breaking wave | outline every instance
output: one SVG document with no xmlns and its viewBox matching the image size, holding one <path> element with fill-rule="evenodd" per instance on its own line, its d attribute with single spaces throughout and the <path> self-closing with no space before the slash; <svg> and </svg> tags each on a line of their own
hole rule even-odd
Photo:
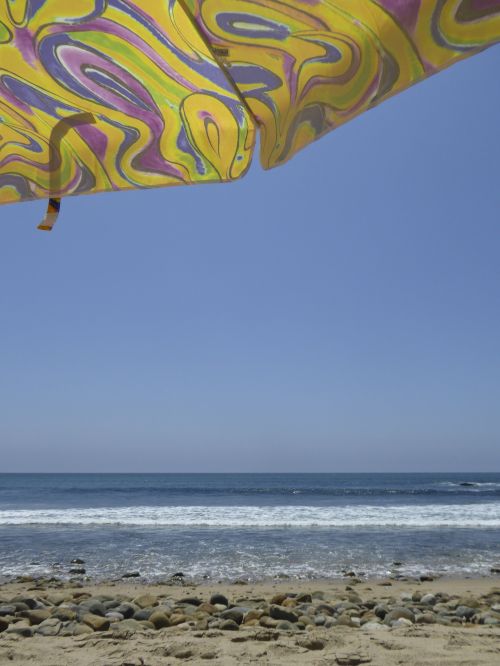
<svg viewBox="0 0 500 666">
<path fill-rule="evenodd" d="M 0 525 L 101 525 L 167 527 L 261 528 L 324 528 L 375 527 L 436 528 L 443 527 L 466 528 L 500 528 L 500 504 L 480 503 L 474 505 L 419 505 L 377 506 L 365 505 L 333 507 L 291 506 L 174 506 L 159 507 L 151 506 L 51 509 L 21 509 L 0 511 Z"/>
</svg>

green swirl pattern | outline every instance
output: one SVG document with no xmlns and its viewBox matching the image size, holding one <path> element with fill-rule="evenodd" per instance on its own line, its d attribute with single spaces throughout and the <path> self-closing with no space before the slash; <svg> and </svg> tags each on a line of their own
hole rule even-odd
<svg viewBox="0 0 500 666">
<path fill-rule="evenodd" d="M 220 60 L 261 127 L 261 157 L 264 167 L 273 167 L 287 160 L 307 144 L 391 96 L 463 58 L 475 53 L 500 40 L 500 0 L 188 0 L 188 6 L 208 41 L 223 55 Z"/>
<path fill-rule="evenodd" d="M 0 0 L 0 202 L 113 190 L 232 180 L 242 175 L 249 166 L 254 142 L 254 122 L 180 2 L 149 0 Z M 74 118 L 88 118 L 87 122 L 73 123 Z"/>
<path fill-rule="evenodd" d="M 307 144 L 407 87 L 500 40 L 500 0 L 77 0 L 0 0 L 0 203 L 52 197 L 46 229 L 57 216 L 59 197 L 75 194 L 207 182 L 231 181 L 243 175 L 249 167 L 254 147 L 256 125 L 261 131 L 261 160 L 266 169 L 284 162 Z"/>
</svg>

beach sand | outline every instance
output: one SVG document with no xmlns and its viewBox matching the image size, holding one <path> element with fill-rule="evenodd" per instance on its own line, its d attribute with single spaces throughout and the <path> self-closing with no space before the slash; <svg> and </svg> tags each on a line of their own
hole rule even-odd
<svg viewBox="0 0 500 666">
<path fill-rule="evenodd" d="M 353 665 L 365 663 L 380 666 L 404 665 L 409 666 L 499 666 L 500 656 L 500 579 L 494 576 L 477 579 L 439 579 L 425 582 L 415 581 L 345 580 L 285 581 L 254 584 L 150 585 L 131 582 L 73 585 L 54 581 L 42 585 L 31 582 L 9 583 L 0 587 L 0 659 L 0 664 L 32 664 L 38 666 L 165 666 L 187 662 L 192 663 L 286 665 Z M 226 596 L 230 605 L 255 609 L 253 623 L 222 629 L 225 620 L 216 618 L 224 607 L 196 609 L 197 615 L 181 618 L 179 625 L 156 629 L 125 620 L 114 623 L 105 631 L 91 631 L 85 621 L 77 622 L 87 633 L 69 636 L 40 635 L 40 631 L 61 633 L 66 626 L 69 632 L 75 602 L 100 604 L 96 597 L 109 600 L 140 600 L 136 607 L 161 604 L 170 623 L 174 623 L 181 612 L 175 603 L 189 597 L 207 603 L 214 593 Z M 283 621 L 269 619 L 269 614 L 299 613 L 309 606 L 312 620 L 322 614 L 329 626 L 309 626 L 302 630 L 292 621 L 277 628 L 261 626 Z M 405 606 L 415 618 L 397 622 L 400 626 L 389 626 L 374 614 L 374 601 L 390 608 Z M 23 597 L 33 607 L 33 600 L 47 607 L 38 617 L 33 609 L 23 610 Z M 421 615 L 438 617 L 440 612 L 450 624 L 422 623 Z M 434 603 L 423 604 L 418 598 L 426 594 L 436 595 Z M 6 607 L 14 601 L 20 604 L 15 614 L 6 614 Z M 322 603 L 331 608 L 343 601 L 347 605 L 335 611 L 317 608 Z M 361 618 L 361 626 L 348 626 L 350 615 Z M 467 620 L 459 618 L 460 613 L 471 615 L 471 607 L 475 614 Z M 363 623 L 370 617 L 375 620 L 368 628 Z M 36 624 L 44 614 L 50 616 L 41 624 Z M 217 625 L 207 628 L 207 618 Z M 482 624 L 488 616 L 492 624 Z M 274 596 L 273 612 L 269 604 Z M 338 624 L 340 616 L 346 624 Z M 456 610 L 465 606 L 469 611 Z"/>
</svg>

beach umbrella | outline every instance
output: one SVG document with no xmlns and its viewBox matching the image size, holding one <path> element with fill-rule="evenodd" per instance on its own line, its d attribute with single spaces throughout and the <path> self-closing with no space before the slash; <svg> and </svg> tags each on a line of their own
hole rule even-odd
<svg viewBox="0 0 500 666">
<path fill-rule="evenodd" d="M 391 96 L 500 40 L 500 0 L 77 0 L 0 0 L 0 204 L 49 198 L 47 214 L 39 229 L 52 229 L 64 196 L 207 182 L 227 182 L 241 177 L 250 166 L 258 128 L 262 166 L 269 169 L 286 161 L 307 144 Z"/>
</svg>

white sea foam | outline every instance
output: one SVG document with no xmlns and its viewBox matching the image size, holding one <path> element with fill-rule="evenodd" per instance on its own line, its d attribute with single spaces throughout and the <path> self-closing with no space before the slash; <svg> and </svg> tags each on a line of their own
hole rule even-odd
<svg viewBox="0 0 500 666">
<path fill-rule="evenodd" d="M 500 483 L 496 482 L 489 482 L 471 481 L 467 480 L 467 481 L 454 482 L 448 481 L 440 482 L 440 486 L 446 486 L 452 488 L 457 488 L 461 490 L 472 489 L 480 489 L 493 490 L 500 489 Z"/>
<path fill-rule="evenodd" d="M 172 506 L 160 507 L 148 506 L 92 508 L 0 510 L 0 525 L 100 525 L 188 527 L 239 528 L 303 528 L 324 527 L 338 528 L 361 527 L 437 528 L 442 527 L 465 528 L 500 528 L 500 503 L 481 503 L 473 505 L 409 505 L 387 506 L 361 505 L 343 507 L 285 506 Z"/>
</svg>

